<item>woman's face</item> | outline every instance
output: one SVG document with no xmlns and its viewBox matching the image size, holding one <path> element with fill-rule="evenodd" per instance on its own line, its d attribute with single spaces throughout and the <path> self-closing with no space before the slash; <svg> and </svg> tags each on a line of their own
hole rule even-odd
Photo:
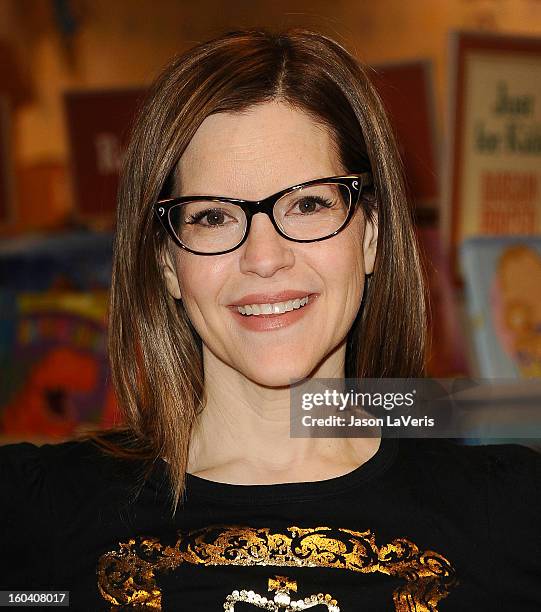
<svg viewBox="0 0 541 612">
<path fill-rule="evenodd" d="M 331 239 L 310 243 L 297 243 L 281 237 L 265 214 L 257 214 L 253 217 L 249 236 L 243 245 L 230 253 L 212 256 L 202 256 L 190 253 L 170 242 L 171 256 L 165 251 L 163 262 L 168 291 L 176 298 L 181 298 L 187 313 L 203 342 L 205 364 L 214 357 L 256 383 L 271 386 L 289 385 L 292 379 L 304 378 L 318 368 L 317 375 L 342 376 L 344 353 L 336 350 L 344 341 L 360 307 L 366 274 L 372 272 L 376 250 L 377 228 L 365 223 L 360 206 L 347 227 Z M 339 164 L 329 132 L 318 125 L 305 113 L 277 101 L 256 106 L 244 113 L 221 113 L 208 117 L 199 128 L 179 162 L 176 173 L 177 195 L 213 195 L 259 200 L 290 186 L 317 178 L 348 174 Z M 252 314 L 248 322 L 234 305 L 246 303 L 243 297 L 249 294 L 273 294 L 291 290 L 310 296 L 308 305 L 265 320 Z"/>
</svg>

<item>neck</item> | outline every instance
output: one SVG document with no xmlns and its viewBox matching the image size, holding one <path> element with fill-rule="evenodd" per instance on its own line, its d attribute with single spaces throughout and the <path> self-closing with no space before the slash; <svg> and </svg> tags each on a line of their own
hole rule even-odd
<svg viewBox="0 0 541 612">
<path fill-rule="evenodd" d="M 347 473 L 371 457 L 379 446 L 380 438 L 290 438 L 290 386 L 266 387 L 248 379 L 204 349 L 205 379 L 207 401 L 192 430 L 188 468 L 188 473 L 214 480 L 236 484 L 266 484 L 289 481 L 320 480 Z M 345 344 L 317 368 L 310 376 L 314 378 L 344 378 Z"/>
</svg>

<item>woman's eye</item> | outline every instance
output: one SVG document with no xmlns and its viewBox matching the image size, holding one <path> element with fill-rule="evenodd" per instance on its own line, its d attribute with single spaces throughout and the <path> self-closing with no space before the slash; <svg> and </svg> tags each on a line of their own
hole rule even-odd
<svg viewBox="0 0 541 612">
<path fill-rule="evenodd" d="M 209 209 L 193 214 L 189 216 L 185 223 L 188 224 L 197 224 L 209 226 L 219 226 L 224 224 L 227 215 L 219 209 Z M 199 223 L 205 218 L 207 218 L 207 223 Z"/>
<path fill-rule="evenodd" d="M 293 208 L 297 208 L 303 214 L 310 214 L 318 211 L 322 208 L 327 209 L 332 208 L 333 202 L 320 197 L 310 196 L 312 197 L 305 197 L 298 200 L 295 204 Z"/>
</svg>

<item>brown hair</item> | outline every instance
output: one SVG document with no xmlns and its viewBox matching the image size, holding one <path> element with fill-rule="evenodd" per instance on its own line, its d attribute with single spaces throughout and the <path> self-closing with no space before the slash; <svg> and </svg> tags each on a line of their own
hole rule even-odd
<svg viewBox="0 0 541 612">
<path fill-rule="evenodd" d="M 138 113 L 124 163 L 119 191 L 109 314 L 109 355 L 112 377 L 125 425 L 115 430 L 129 434 L 130 444 L 123 444 L 109 431 L 84 435 L 117 456 L 136 457 L 151 463 L 166 455 L 174 513 L 184 494 L 189 439 L 194 418 L 204 406 L 204 383 L 201 340 L 191 324 L 181 303 L 167 292 L 159 258 L 168 238 L 154 215 L 152 205 L 160 197 L 169 195 L 177 162 L 203 120 L 213 113 L 241 111 L 259 103 L 278 99 L 300 109 L 330 130 L 340 161 L 349 173 L 370 167 L 374 176 L 375 196 L 364 201 L 365 215 L 378 220 L 378 246 L 373 274 L 368 277 L 361 307 L 347 338 L 345 377 L 419 377 L 425 374 L 426 330 L 426 287 L 396 143 L 381 102 L 363 66 L 337 42 L 319 33 L 296 28 L 276 34 L 262 28 L 230 32 L 194 47 L 171 61 L 156 79 Z"/>
</svg>

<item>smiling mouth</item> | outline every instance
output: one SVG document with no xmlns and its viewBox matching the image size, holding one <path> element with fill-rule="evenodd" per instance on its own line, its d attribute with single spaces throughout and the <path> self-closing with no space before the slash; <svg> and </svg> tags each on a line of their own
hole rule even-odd
<svg viewBox="0 0 541 612">
<path fill-rule="evenodd" d="M 236 306 L 235 308 L 242 316 L 273 316 L 282 315 L 288 312 L 302 308 L 317 296 L 314 294 L 310 294 L 301 298 L 298 298 L 281 302 L 261 304 L 251 304 L 240 306 Z"/>
</svg>

